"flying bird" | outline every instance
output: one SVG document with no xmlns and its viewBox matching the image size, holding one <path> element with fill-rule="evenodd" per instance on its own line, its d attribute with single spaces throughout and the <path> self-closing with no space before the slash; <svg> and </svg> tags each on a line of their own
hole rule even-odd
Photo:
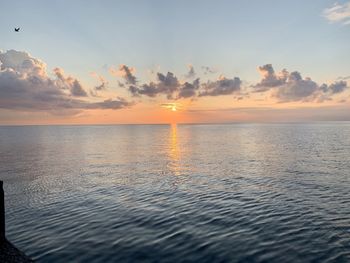
<svg viewBox="0 0 350 263">
<path fill-rule="evenodd" d="M 15 32 L 19 32 L 20 28 L 19 26 L 18 28 L 14 28 Z"/>
</svg>

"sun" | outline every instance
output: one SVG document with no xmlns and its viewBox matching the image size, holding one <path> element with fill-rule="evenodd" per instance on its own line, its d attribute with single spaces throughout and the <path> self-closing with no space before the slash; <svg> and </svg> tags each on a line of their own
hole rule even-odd
<svg viewBox="0 0 350 263">
<path fill-rule="evenodd" d="M 162 102 L 161 107 L 169 110 L 173 112 L 175 112 L 179 110 L 180 108 L 181 110 L 181 105 L 178 103 L 172 102 L 174 103 L 163 103 Z"/>
</svg>

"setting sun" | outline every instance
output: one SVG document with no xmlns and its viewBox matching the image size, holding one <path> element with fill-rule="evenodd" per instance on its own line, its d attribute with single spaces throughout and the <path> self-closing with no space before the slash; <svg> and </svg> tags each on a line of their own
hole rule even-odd
<svg viewBox="0 0 350 263">
<path fill-rule="evenodd" d="M 176 103 L 164 103 L 160 105 L 162 106 L 161 107 L 168 109 L 174 112 L 176 112 L 180 107 L 180 105 Z"/>
<path fill-rule="evenodd" d="M 0 262 L 85 262 L 89 263 L 216 262 L 350 262 L 350 187 L 350 48 L 350 0 L 285 0 L 281 1 L 241 0 L 164 1 L 160 0 L 127 1 L 117 0 L 1 1 L 0 48 Z"/>
</svg>

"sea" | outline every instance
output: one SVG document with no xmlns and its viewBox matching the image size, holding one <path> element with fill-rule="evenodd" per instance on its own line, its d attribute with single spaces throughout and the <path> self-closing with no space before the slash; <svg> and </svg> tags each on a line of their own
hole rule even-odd
<svg viewBox="0 0 350 263">
<path fill-rule="evenodd" d="M 37 262 L 269 262 L 350 262 L 350 122 L 315 122 L 311 123 L 253 123 L 207 124 L 130 125 L 64 126 L 0 126 L 0 179 L 4 181 L 7 238 L 17 247 Z"/>
</svg>

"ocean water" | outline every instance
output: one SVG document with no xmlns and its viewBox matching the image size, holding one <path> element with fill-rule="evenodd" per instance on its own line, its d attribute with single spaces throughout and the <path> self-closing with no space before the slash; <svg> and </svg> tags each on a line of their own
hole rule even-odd
<svg viewBox="0 0 350 263">
<path fill-rule="evenodd" d="M 201 125 L 127 125 L 105 126 L 52 126 L 0 127 L 0 179 L 4 181 L 6 207 L 7 237 L 19 248 L 38 262 L 350 262 L 350 122 L 326 122 L 321 123 Z"/>
</svg>

